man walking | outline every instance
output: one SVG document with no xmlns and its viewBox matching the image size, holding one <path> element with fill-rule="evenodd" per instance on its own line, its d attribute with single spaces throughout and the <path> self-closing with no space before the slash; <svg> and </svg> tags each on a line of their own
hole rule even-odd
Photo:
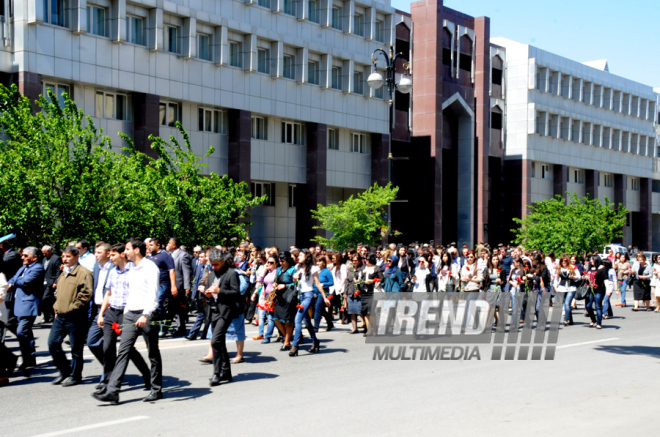
<svg viewBox="0 0 660 437">
<path fill-rule="evenodd" d="M 62 264 L 60 257 L 54 254 L 51 246 L 45 245 L 42 249 L 43 258 L 42 263 L 45 273 L 43 298 L 41 304 L 41 312 L 43 316 L 42 323 L 52 323 L 54 317 L 53 306 L 55 299 L 57 280 L 60 274 L 60 268 Z"/>
<path fill-rule="evenodd" d="M 171 254 L 174 261 L 176 285 L 177 293 L 172 292 L 172 298 L 173 302 L 171 306 L 172 311 L 170 314 L 172 317 L 177 316 L 178 322 L 178 326 L 174 336 L 185 336 L 188 310 L 187 309 L 186 297 L 190 295 L 193 276 L 192 273 L 191 259 L 190 255 L 181 249 L 179 238 L 172 237 L 169 241 L 166 250 Z"/>
<path fill-rule="evenodd" d="M 148 259 L 155 263 L 159 271 L 158 308 L 157 315 L 160 319 L 169 319 L 170 306 L 173 304 L 172 299 L 172 293 L 177 294 L 175 273 L 174 266 L 174 261 L 171 255 L 166 251 L 162 250 L 162 246 L 158 238 L 150 238 L 147 247 L 149 254 Z M 161 326 L 159 337 L 164 337 L 169 329 L 165 326 Z"/>
<path fill-rule="evenodd" d="M 12 292 L 15 300 L 13 311 L 17 321 L 16 332 L 23 360 L 20 369 L 25 372 L 29 368 L 36 366 L 36 357 L 35 342 L 32 329 L 38 310 L 43 291 L 44 271 L 42 264 L 37 262 L 38 248 L 30 246 L 24 249 L 21 256 L 23 265 L 9 281 L 7 292 Z"/>
<path fill-rule="evenodd" d="M 189 340 L 196 340 L 198 334 L 203 324 L 204 326 L 201 337 L 206 338 L 210 320 L 210 307 L 208 306 L 206 297 L 199 290 L 200 284 L 205 284 L 207 278 L 210 273 L 211 266 L 208 263 L 208 257 L 207 259 L 208 250 L 204 251 L 200 251 L 197 269 L 195 275 L 195 279 L 192 290 L 192 301 L 195 302 L 197 311 L 195 323 L 185 338 Z"/>
<path fill-rule="evenodd" d="M 84 363 L 83 352 L 88 326 L 88 309 L 93 290 L 93 278 L 91 273 L 79 264 L 79 250 L 75 247 L 67 246 L 62 253 L 64 269 L 57 282 L 58 293 L 54 306 L 55 317 L 48 340 L 49 349 L 55 365 L 61 373 L 52 383 L 56 385 L 61 384 L 65 387 L 76 385 L 82 381 L 82 372 Z M 62 348 L 62 343 L 68 334 L 70 342 L 72 359 L 70 364 Z"/>
<path fill-rule="evenodd" d="M 147 345 L 151 366 L 151 393 L 142 400 L 148 402 L 155 401 L 163 398 L 162 389 L 162 363 L 158 343 L 158 328 L 153 324 L 155 312 L 158 307 L 159 269 L 153 262 L 145 258 L 146 252 L 146 246 L 142 240 L 135 238 L 126 243 L 125 251 L 127 259 L 135 265 L 128 271 L 128 294 L 124 310 L 123 333 L 115 366 L 107 386 L 105 393 L 94 393 L 93 397 L 100 401 L 117 404 L 119 400 L 119 393 L 127 367 L 130 353 L 139 335 L 142 335 Z"/>
<path fill-rule="evenodd" d="M 101 364 L 104 365 L 103 344 L 103 331 L 97 322 L 98 317 L 98 313 L 103 303 L 105 294 L 106 286 L 109 276 L 110 271 L 113 266 L 109 257 L 110 247 L 109 243 L 101 242 L 96 244 L 95 251 L 95 257 L 96 261 L 93 272 L 93 295 L 91 305 L 91 315 L 93 315 L 92 322 L 89 328 L 86 344 L 90 350 Z M 101 379 L 103 381 L 107 376 L 103 375 Z"/>
<path fill-rule="evenodd" d="M 129 290 L 128 273 L 134 266 L 132 262 L 128 262 L 125 251 L 125 245 L 120 243 L 112 246 L 109 253 L 110 260 L 114 266 L 110 271 L 106 287 L 107 291 L 97 318 L 97 326 L 101 328 L 103 333 L 102 345 L 103 349 L 103 380 L 96 387 L 99 394 L 105 393 L 109 379 L 115 367 L 116 359 L 116 347 L 117 339 L 122 330 L 124 311 Z M 129 358 L 135 365 L 143 376 L 145 388 L 150 390 L 151 384 L 150 370 L 140 353 L 134 347 L 130 350 Z"/>
</svg>

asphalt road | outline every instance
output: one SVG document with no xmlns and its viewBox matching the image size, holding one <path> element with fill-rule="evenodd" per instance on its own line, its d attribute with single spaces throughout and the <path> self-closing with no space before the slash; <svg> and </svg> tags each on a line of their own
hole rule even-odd
<svg viewBox="0 0 660 437">
<path fill-rule="evenodd" d="M 213 369 L 196 361 L 206 352 L 208 341 L 161 340 L 165 399 L 151 404 L 140 402 L 147 393 L 135 368 L 130 364 L 118 406 L 101 404 L 90 396 L 102 369 L 86 348 L 84 384 L 68 388 L 49 384 L 56 374 L 45 344 L 50 327 L 37 327 L 39 365 L 30 379 L 15 376 L 8 387 L 0 388 L 0 411 L 2 415 L 2 436 L 62 435 L 67 436 L 170 436 L 246 434 L 269 435 L 507 435 L 537 434 L 542 435 L 655 435 L 659 384 L 656 373 L 660 370 L 660 313 L 637 312 L 616 307 L 614 319 L 604 321 L 603 330 L 590 329 L 581 309 L 575 313 L 576 326 L 562 327 L 554 361 L 490 361 L 490 353 L 482 353 L 481 360 L 461 361 L 373 361 L 374 347 L 360 335 L 347 335 L 346 325 L 328 333 L 320 332 L 322 348 L 318 355 L 306 354 L 307 343 L 296 358 L 279 351 L 279 343 L 264 345 L 252 340 L 246 341 L 246 363 L 231 366 L 235 381 L 212 388 L 207 384 Z M 16 351 L 17 342 L 11 337 L 7 344 Z M 256 335 L 256 327 L 248 327 L 248 336 Z M 229 344 L 231 357 L 236 345 Z M 138 349 L 147 355 L 143 343 Z"/>
</svg>

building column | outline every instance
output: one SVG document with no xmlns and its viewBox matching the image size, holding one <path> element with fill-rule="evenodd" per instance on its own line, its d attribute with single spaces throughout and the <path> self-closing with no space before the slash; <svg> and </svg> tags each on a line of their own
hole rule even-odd
<svg viewBox="0 0 660 437">
<path fill-rule="evenodd" d="M 626 200 L 627 196 L 626 189 L 626 183 L 627 175 L 621 174 L 614 174 L 614 204 L 615 208 L 618 208 L 619 204 L 626 205 Z M 613 243 L 623 244 L 623 238 L 617 238 Z M 641 201 L 641 195 L 640 198 Z"/>
<path fill-rule="evenodd" d="M 160 99 L 158 95 L 142 93 L 133 93 L 132 96 L 134 120 L 134 143 L 137 150 L 153 157 L 157 156 L 150 146 L 149 135 L 159 136 L 159 109 Z"/>
<path fill-rule="evenodd" d="M 474 88 L 476 103 L 475 101 L 476 169 L 477 176 L 476 181 L 475 224 L 476 228 L 474 234 L 476 242 L 488 242 L 488 207 L 490 187 L 489 182 L 490 128 L 490 81 L 491 69 L 490 46 L 490 22 L 488 17 L 477 17 L 475 21 L 476 46 L 475 51 L 475 84 Z"/>
<path fill-rule="evenodd" d="M 591 199 L 597 199 L 599 194 L 598 192 L 599 184 L 598 186 L 600 174 L 599 171 L 586 169 L 585 172 L 585 184 L 586 182 L 585 190 L 585 194 L 588 194 Z"/>
<path fill-rule="evenodd" d="M 228 148 L 228 176 L 236 182 L 245 182 L 249 185 L 251 181 L 251 112 L 237 109 L 228 109 L 228 125 L 229 129 Z"/>
<path fill-rule="evenodd" d="M 26 97 L 28 97 L 32 105 L 33 111 L 38 112 L 40 109 L 36 103 L 43 91 L 42 78 L 40 74 L 25 71 L 21 71 L 14 74 L 14 82 L 18 84 L 18 89 L 20 93 Z"/>
<path fill-rule="evenodd" d="M 638 247 L 641 250 L 652 250 L 652 188 L 651 190 L 652 180 L 649 178 L 640 178 L 640 211 L 637 213 L 633 213 L 633 245 Z"/>
<path fill-rule="evenodd" d="M 377 184 L 384 187 L 389 181 L 389 158 L 388 160 L 389 144 L 390 139 L 389 135 L 372 133 L 371 136 L 371 184 Z"/>
<path fill-rule="evenodd" d="M 313 237 L 326 235 L 324 230 L 312 228 L 320 223 L 311 217 L 311 210 L 316 209 L 318 204 L 327 205 L 327 125 L 316 123 L 306 123 L 307 138 L 306 157 L 307 164 L 306 175 L 306 185 L 298 184 L 296 193 L 298 197 L 296 209 L 296 245 L 301 248 L 308 247 Z"/>
<path fill-rule="evenodd" d="M 567 200 L 567 184 L 568 166 L 560 164 L 553 164 L 553 196 L 559 195 L 565 200 Z"/>
</svg>

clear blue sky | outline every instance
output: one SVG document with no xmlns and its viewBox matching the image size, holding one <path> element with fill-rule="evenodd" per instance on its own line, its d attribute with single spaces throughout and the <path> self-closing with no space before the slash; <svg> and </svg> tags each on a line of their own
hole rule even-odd
<svg viewBox="0 0 660 437">
<path fill-rule="evenodd" d="M 607 59 L 611 73 L 654 87 L 660 87 L 660 0 L 562 0 L 538 2 L 531 0 L 444 0 L 445 6 L 475 17 L 488 15 L 491 25 L 491 37 L 503 37 L 531 45 L 579 62 Z M 391 0 L 392 7 L 410 12 L 410 0 Z"/>
</svg>

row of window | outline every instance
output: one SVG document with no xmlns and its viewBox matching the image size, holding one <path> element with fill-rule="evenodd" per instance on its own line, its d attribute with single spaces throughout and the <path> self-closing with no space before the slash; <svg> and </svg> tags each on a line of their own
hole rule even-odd
<svg viewBox="0 0 660 437">
<path fill-rule="evenodd" d="M 541 111 L 537 111 L 535 133 L 539 135 L 551 137 L 588 145 L 592 145 L 609 149 L 643 155 L 652 154 L 652 148 L 655 142 L 655 138 L 651 136 L 639 135 L 635 133 L 583 121 Z"/>
<path fill-rule="evenodd" d="M 568 99 L 621 113 L 646 120 L 653 120 L 655 115 L 655 102 L 650 100 L 608 87 L 591 82 L 537 65 L 536 80 L 536 90 L 560 96 Z"/>
<path fill-rule="evenodd" d="M 275 206 L 276 200 L 276 184 L 267 182 L 251 182 L 251 194 L 256 197 L 267 196 L 267 200 L 261 205 L 266 206 Z M 288 207 L 293 208 L 297 207 L 296 184 L 288 184 Z"/>
<path fill-rule="evenodd" d="M 532 178 L 538 178 L 548 180 L 553 180 L 553 172 L 551 164 L 547 164 L 532 162 L 531 168 Z M 585 184 L 585 169 L 575 169 L 575 168 L 568 171 L 566 181 L 568 183 Z M 614 187 L 614 175 L 606 173 L 599 173 L 598 186 L 603 186 L 609 188 Z M 626 189 L 629 189 L 633 191 L 640 191 L 640 179 L 636 177 L 626 177 Z"/>
</svg>

